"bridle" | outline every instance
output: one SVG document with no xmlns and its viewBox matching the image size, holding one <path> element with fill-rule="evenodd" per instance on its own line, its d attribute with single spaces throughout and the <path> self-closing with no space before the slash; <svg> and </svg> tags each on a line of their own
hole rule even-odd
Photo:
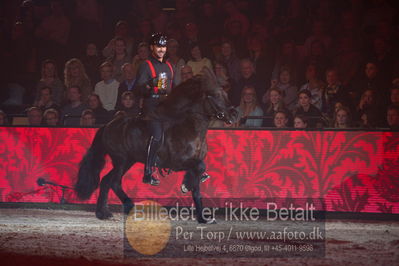
<svg viewBox="0 0 399 266">
<path fill-rule="evenodd" d="M 213 96 L 207 94 L 206 99 L 211 108 L 213 109 L 214 113 L 209 116 L 214 117 L 218 118 L 216 119 L 223 120 L 226 116 L 226 115 L 225 111 L 224 111 L 219 108 L 218 107 Z"/>
</svg>

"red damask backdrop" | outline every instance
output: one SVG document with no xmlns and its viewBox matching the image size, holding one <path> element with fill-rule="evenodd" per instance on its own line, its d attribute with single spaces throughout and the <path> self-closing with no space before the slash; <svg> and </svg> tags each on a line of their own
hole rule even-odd
<svg viewBox="0 0 399 266">
<path fill-rule="evenodd" d="M 322 131 L 213 130 L 209 130 L 208 135 L 209 152 L 206 161 L 211 179 L 202 184 L 203 198 L 289 198 L 324 199 L 327 211 L 386 213 L 399 213 L 399 132 Z M 54 128 L 0 127 L 0 202 L 59 202 L 61 190 L 52 186 L 38 186 L 36 180 L 40 178 L 70 187 L 75 183 L 79 162 L 89 146 L 97 129 L 91 128 Z M 158 188 L 141 183 L 143 164 L 137 164 L 124 176 L 123 187 L 132 198 L 172 198 L 189 197 L 179 192 L 183 173 L 174 173 L 161 180 L 161 184 Z M 72 190 L 67 190 L 65 197 L 69 203 L 80 203 Z M 110 192 L 110 203 L 119 203 L 115 195 Z M 97 196 L 96 192 L 90 200 L 84 203 L 95 203 Z M 103 173 L 112 169 L 109 159 Z"/>
</svg>

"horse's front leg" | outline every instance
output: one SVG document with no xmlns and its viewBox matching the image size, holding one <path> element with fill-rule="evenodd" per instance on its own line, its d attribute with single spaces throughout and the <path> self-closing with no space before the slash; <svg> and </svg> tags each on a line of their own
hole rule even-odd
<svg viewBox="0 0 399 266">
<path fill-rule="evenodd" d="M 196 208 L 197 220 L 200 223 L 214 223 L 214 219 L 207 219 L 203 215 L 203 208 L 201 195 L 200 190 L 201 176 L 202 174 L 205 170 L 205 163 L 202 161 L 194 161 L 192 165 L 192 168 L 186 172 L 185 179 L 189 187 L 192 192 L 192 195 L 195 207 Z"/>
</svg>

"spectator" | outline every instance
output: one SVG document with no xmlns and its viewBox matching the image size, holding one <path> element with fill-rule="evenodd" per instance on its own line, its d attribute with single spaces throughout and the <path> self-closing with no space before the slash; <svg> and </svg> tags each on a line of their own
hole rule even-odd
<svg viewBox="0 0 399 266">
<path fill-rule="evenodd" d="M 148 43 L 150 39 L 150 37 L 153 32 L 153 31 L 150 19 L 143 18 L 145 19 L 141 19 L 138 23 L 138 27 L 137 30 L 138 32 L 136 36 L 136 41 L 137 39 L 138 43 Z"/>
<path fill-rule="evenodd" d="M 310 45 L 310 53 L 304 60 L 303 64 L 307 66 L 310 65 L 315 65 L 320 74 L 321 73 L 325 73 L 326 70 L 331 64 L 329 56 L 326 54 L 326 50 L 325 46 L 322 41 L 318 40 L 314 40 Z"/>
<path fill-rule="evenodd" d="M 51 108 L 46 110 L 45 110 L 43 115 L 44 125 L 49 126 L 58 126 L 59 124 L 59 112 L 55 109 Z"/>
<path fill-rule="evenodd" d="M 100 98 L 103 104 L 104 108 L 108 111 L 114 110 L 116 105 L 118 94 L 119 82 L 113 78 L 113 65 L 109 62 L 104 62 L 100 67 L 100 73 L 102 80 L 96 84 L 95 88 L 95 92 Z"/>
<path fill-rule="evenodd" d="M 240 100 L 240 96 L 244 87 L 249 86 L 250 86 L 254 87 L 256 91 L 256 95 L 263 95 L 264 93 L 263 88 L 264 88 L 263 84 L 260 83 L 255 72 L 254 66 L 252 61 L 248 59 L 243 59 L 240 66 L 241 68 L 241 72 L 240 77 L 237 83 L 233 86 L 231 92 L 230 90 L 229 98 L 233 105 L 237 106 L 239 104 Z"/>
<path fill-rule="evenodd" d="M 97 94 L 91 93 L 93 94 L 89 95 L 88 101 L 88 105 L 89 107 L 93 112 L 96 118 L 96 124 L 102 125 L 108 123 L 108 122 L 110 119 L 110 114 L 103 106 L 99 96 Z"/>
<path fill-rule="evenodd" d="M 68 102 L 62 109 L 61 114 L 62 120 L 64 125 L 69 126 L 79 126 L 80 122 L 80 118 L 79 118 L 84 110 L 88 108 L 86 104 L 82 102 L 82 95 L 81 90 L 78 86 L 74 86 L 67 89 L 67 96 Z"/>
<path fill-rule="evenodd" d="M 60 53 L 60 51 L 65 51 L 67 47 L 67 43 L 69 39 L 70 30 L 71 26 L 71 22 L 65 13 L 63 1 L 59 0 L 51 0 L 51 14 L 43 19 L 39 26 L 36 29 L 35 36 L 43 42 L 39 46 L 42 50 L 38 53 L 45 56 L 46 54 L 46 58 L 53 58 L 59 65 L 66 59 L 65 53 Z"/>
<path fill-rule="evenodd" d="M 42 62 L 41 71 L 41 78 L 38 83 L 37 86 L 36 101 L 39 101 L 38 96 L 40 96 L 40 90 L 45 87 L 47 87 L 51 89 L 52 95 L 52 99 L 56 105 L 61 105 L 64 99 L 64 85 L 60 79 L 58 78 L 58 74 L 55 61 L 51 60 L 46 60 Z"/>
<path fill-rule="evenodd" d="M 137 50 L 137 54 L 133 57 L 132 64 L 135 74 L 137 74 L 138 69 L 141 63 L 148 59 L 150 52 L 148 44 L 149 43 L 143 42 L 139 44 Z"/>
<path fill-rule="evenodd" d="M 268 99 L 266 100 L 267 104 L 266 105 L 264 114 L 266 117 L 263 122 L 264 127 L 271 127 L 274 123 L 273 119 L 275 114 L 280 111 L 284 111 L 287 115 L 288 114 L 288 110 L 286 108 L 282 97 L 282 93 L 278 88 L 274 87 L 275 88 L 270 88 L 266 94 Z"/>
<path fill-rule="evenodd" d="M 327 52 L 330 48 L 331 42 L 331 35 L 330 37 L 326 30 L 325 24 L 323 21 L 319 20 L 315 20 L 313 23 L 312 28 L 312 32 L 310 36 L 306 39 L 304 46 L 306 55 L 311 55 L 311 47 L 313 42 L 314 44 L 314 41 L 318 41 L 322 43 L 324 47 Z"/>
<path fill-rule="evenodd" d="M 96 119 L 94 113 L 91 109 L 87 109 L 82 112 L 80 120 L 80 126 L 89 127 L 93 127 L 95 125 L 95 121 Z"/>
<path fill-rule="evenodd" d="M 333 117 L 335 105 L 338 102 L 345 106 L 351 106 L 351 102 L 349 100 L 349 95 L 342 85 L 339 79 L 338 74 L 338 70 L 331 68 L 326 71 L 326 88 L 323 92 L 322 103 L 322 112 L 326 114 L 330 117 Z"/>
<path fill-rule="evenodd" d="M 281 69 L 283 67 L 289 68 L 291 70 L 290 77 L 291 83 L 296 84 L 297 84 L 298 80 L 299 58 L 295 43 L 292 41 L 289 40 L 282 42 L 279 54 L 277 56 L 276 61 L 272 75 L 272 80 L 278 80 Z"/>
<path fill-rule="evenodd" d="M 394 105 L 399 106 L 399 88 L 398 86 L 394 86 L 396 87 L 391 88 L 390 100 L 392 105 Z"/>
<path fill-rule="evenodd" d="M 40 126 L 42 122 L 42 111 L 40 108 L 33 106 L 35 107 L 32 107 L 28 108 L 27 113 L 28 121 L 28 125 L 33 126 Z"/>
<path fill-rule="evenodd" d="M 293 84 L 291 78 L 291 70 L 287 67 L 283 66 L 280 70 L 279 75 L 277 82 L 272 82 L 272 87 L 275 87 L 281 92 L 284 103 L 288 110 L 292 112 L 296 107 L 297 102 L 298 88 L 294 85 Z"/>
<path fill-rule="evenodd" d="M 118 95 L 116 107 L 115 109 L 120 109 L 121 107 L 121 98 L 122 94 L 126 91 L 133 91 L 134 86 L 136 81 L 136 73 L 134 72 L 132 64 L 128 63 L 125 63 L 122 67 L 123 78 L 123 82 L 120 83 L 118 89 Z"/>
<path fill-rule="evenodd" d="M 181 71 L 177 71 L 180 70 L 185 64 L 185 60 L 179 56 L 179 46 L 178 42 L 174 39 L 170 39 L 167 44 L 167 49 L 168 57 L 167 61 L 171 64 L 173 68 L 175 73 L 173 82 L 175 87 L 181 83 Z"/>
<path fill-rule="evenodd" d="M 248 33 L 250 25 L 250 23 L 247 17 L 243 14 L 242 14 L 233 1 L 226 1 L 224 4 L 224 10 L 227 15 L 227 17 L 224 23 L 225 29 L 227 30 L 230 24 L 235 22 L 239 22 L 241 25 L 242 29 L 242 33 L 244 34 Z"/>
<path fill-rule="evenodd" d="M 227 15 L 227 17 L 224 22 L 224 27 L 227 34 L 227 38 L 233 42 L 236 49 L 237 54 L 242 57 L 246 55 L 245 50 L 246 45 L 245 42 L 245 35 L 249 32 L 249 28 L 250 24 L 248 18 L 243 14 L 242 14 L 233 1 L 227 1 L 224 5 L 224 10 Z"/>
<path fill-rule="evenodd" d="M 273 120 L 274 122 L 274 127 L 282 129 L 283 128 L 287 128 L 288 126 L 288 118 L 287 114 L 283 111 L 278 111 L 274 116 Z"/>
<path fill-rule="evenodd" d="M 53 100 L 52 93 L 52 89 L 49 87 L 42 87 L 39 92 L 38 100 L 36 102 L 35 100 L 34 106 L 39 107 L 42 111 L 46 111 L 44 110 L 52 108 L 54 109 L 58 109 L 59 107 Z"/>
<path fill-rule="evenodd" d="M 362 94 L 359 102 L 356 107 L 356 111 L 355 116 L 354 118 L 356 122 L 359 122 L 364 114 L 370 113 L 374 113 L 376 121 L 371 121 L 369 116 L 368 123 L 371 124 L 377 124 L 379 120 L 380 121 L 381 121 L 383 116 L 377 103 L 377 99 L 374 90 L 370 89 L 366 89 Z"/>
<path fill-rule="evenodd" d="M 180 71 L 181 73 L 182 82 L 184 82 L 193 77 L 194 76 L 193 73 L 191 66 L 187 65 L 183 65 L 185 66 L 182 66 Z"/>
<path fill-rule="evenodd" d="M 264 42 L 262 42 L 260 38 L 255 36 L 251 36 L 248 40 L 247 45 L 249 52 L 250 59 L 254 62 L 255 71 L 257 74 L 261 78 L 263 83 L 269 84 L 271 79 L 273 68 L 275 64 L 275 52 L 271 45 Z"/>
<path fill-rule="evenodd" d="M 379 72 L 379 73 L 382 77 L 381 78 L 385 80 L 391 80 L 392 78 L 393 72 L 393 68 L 395 60 L 396 59 L 393 53 L 391 46 L 386 40 L 381 37 L 375 37 L 373 40 L 373 49 L 372 53 L 371 60 L 377 63 L 375 64 L 378 64 Z"/>
<path fill-rule="evenodd" d="M 348 88 L 355 80 L 356 76 L 361 69 L 362 61 L 362 56 L 361 51 L 356 44 L 356 40 L 351 35 L 347 35 L 342 37 L 338 39 L 337 44 L 337 50 L 336 54 L 333 59 L 333 64 L 339 73 L 338 73 L 341 78 L 343 85 Z"/>
<path fill-rule="evenodd" d="M 140 109 L 139 103 L 134 95 L 131 91 L 126 91 L 122 94 L 121 99 L 120 107 L 116 110 L 121 111 L 122 111 L 127 115 L 135 117 L 138 116 Z"/>
<path fill-rule="evenodd" d="M 294 128 L 299 129 L 303 129 L 308 127 L 308 121 L 306 117 L 307 116 L 300 115 L 296 115 L 294 118 Z"/>
<path fill-rule="evenodd" d="M 130 36 L 130 32 L 128 23 L 123 20 L 121 20 L 116 23 L 115 29 L 115 33 L 114 38 L 112 38 L 104 48 L 102 52 L 105 58 L 109 58 L 114 57 L 117 49 L 117 40 L 121 40 L 122 38 L 124 45 L 124 50 L 126 50 L 126 57 L 131 58 L 132 56 L 133 49 L 134 45 L 134 39 Z"/>
<path fill-rule="evenodd" d="M 390 129 L 395 130 L 399 130 L 399 107 L 391 105 L 391 106 L 388 107 L 387 112 L 387 123 Z"/>
<path fill-rule="evenodd" d="M 0 110 L 0 126 L 4 126 L 9 124 L 8 123 L 7 115 L 4 111 Z"/>
<path fill-rule="evenodd" d="M 342 107 L 343 108 L 339 108 L 336 112 L 334 118 L 333 126 L 334 128 L 343 129 L 351 128 L 352 126 L 351 121 L 350 112 L 348 108 Z"/>
<path fill-rule="evenodd" d="M 190 48 L 191 59 L 187 62 L 187 65 L 191 67 L 193 71 L 193 75 L 199 75 L 203 67 L 207 67 L 208 69 L 212 71 L 213 69 L 211 61 L 207 58 L 203 56 L 200 48 L 198 44 L 193 44 Z"/>
<path fill-rule="evenodd" d="M 325 86 L 323 82 L 319 79 L 318 70 L 316 65 L 311 64 L 307 66 L 306 71 L 306 75 L 307 83 L 302 86 L 300 90 L 307 90 L 312 93 L 310 94 L 312 95 L 311 99 L 311 103 L 319 110 L 321 110 L 322 106 L 322 99 L 323 91 Z"/>
<path fill-rule="evenodd" d="M 307 119 L 309 123 L 308 124 L 309 127 L 314 127 L 318 126 L 321 122 L 322 115 L 320 111 L 316 106 L 311 103 L 311 98 L 312 96 L 310 91 L 308 90 L 301 90 L 298 94 L 299 101 L 298 99 L 298 101 L 299 105 L 295 112 L 295 116 L 299 115 L 303 115 Z"/>
<path fill-rule="evenodd" d="M 68 88 L 75 87 L 79 87 L 79 88 L 82 98 L 85 101 L 90 93 L 92 93 L 92 87 L 91 82 L 88 77 L 86 73 L 85 69 L 82 63 L 79 59 L 75 58 L 72 58 L 65 63 L 64 74 L 64 78 L 65 86 Z"/>
<path fill-rule="evenodd" d="M 97 44 L 90 42 L 88 44 L 87 42 L 85 54 L 82 58 L 82 62 L 86 70 L 87 75 L 91 82 L 91 83 L 95 84 L 100 81 L 100 77 L 98 69 L 100 65 L 103 61 L 102 56 L 98 54 Z"/>
<path fill-rule="evenodd" d="M 225 65 L 226 65 L 227 69 L 228 76 L 231 77 L 234 82 L 238 82 L 240 75 L 240 61 L 236 55 L 235 50 L 232 43 L 228 41 L 224 41 L 221 45 L 221 51 L 220 58 L 218 58 L 218 62 L 219 61 Z"/>
<path fill-rule="evenodd" d="M 219 85 L 223 88 L 226 93 L 230 93 L 229 92 L 231 88 L 231 83 L 229 75 L 228 77 L 227 68 L 223 65 L 224 64 L 217 61 L 216 61 L 214 65 L 214 70 L 218 85 Z"/>
<path fill-rule="evenodd" d="M 152 27 L 153 25 L 153 30 L 156 32 L 165 32 L 166 28 L 166 26 L 168 23 L 168 16 L 164 10 L 162 9 L 161 2 L 157 0 L 147 0 L 146 2 L 147 6 L 147 10 L 148 14 L 151 19 Z"/>
<path fill-rule="evenodd" d="M 207 41 L 213 40 L 218 38 L 218 36 L 223 30 L 221 25 L 223 25 L 222 17 L 219 13 L 215 5 L 217 4 L 212 1 L 204 1 L 201 6 L 201 10 L 200 19 L 201 23 L 199 25 L 200 31 L 200 35 L 204 37 Z"/>
<path fill-rule="evenodd" d="M 247 119 L 247 117 L 254 116 L 263 116 L 263 112 L 258 104 L 257 99 L 256 92 L 254 88 L 249 86 L 243 88 L 240 104 L 237 109 L 238 109 L 238 116 L 239 126 L 244 127 L 258 127 L 262 126 L 262 118 L 254 119 Z"/>
<path fill-rule="evenodd" d="M 117 80 L 118 82 L 122 82 L 123 78 L 122 67 L 123 64 L 131 62 L 131 58 L 128 56 L 126 48 L 126 44 L 123 38 L 119 37 L 115 39 L 115 46 L 113 55 L 105 60 L 113 64 L 113 78 Z"/>
<path fill-rule="evenodd" d="M 355 81 L 352 87 L 352 93 L 356 101 L 357 101 L 365 90 L 369 89 L 373 90 L 378 93 L 379 97 L 380 98 L 376 100 L 381 104 L 386 104 L 389 97 L 389 93 L 388 88 L 390 87 L 388 82 L 382 79 L 382 78 L 379 74 L 379 69 L 377 63 L 369 61 L 365 64 L 364 72 L 360 76 L 357 81 Z"/>
<path fill-rule="evenodd" d="M 186 59 L 190 58 L 191 54 L 190 49 L 196 44 L 200 45 L 202 44 L 202 40 L 200 39 L 198 27 L 196 23 L 194 22 L 189 22 L 184 25 L 184 29 L 183 34 L 184 32 L 184 37 L 181 42 L 180 48 L 182 57 Z"/>
</svg>

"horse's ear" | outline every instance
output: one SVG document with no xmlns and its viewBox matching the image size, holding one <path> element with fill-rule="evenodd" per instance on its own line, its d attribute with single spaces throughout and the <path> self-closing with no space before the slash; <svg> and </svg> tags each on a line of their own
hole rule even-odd
<svg viewBox="0 0 399 266">
<path fill-rule="evenodd" d="M 220 86 L 217 81 L 217 79 L 215 75 L 212 70 L 207 67 L 203 67 L 200 74 L 201 76 L 201 85 L 203 90 L 205 91 L 209 91 L 214 90 Z"/>
</svg>

